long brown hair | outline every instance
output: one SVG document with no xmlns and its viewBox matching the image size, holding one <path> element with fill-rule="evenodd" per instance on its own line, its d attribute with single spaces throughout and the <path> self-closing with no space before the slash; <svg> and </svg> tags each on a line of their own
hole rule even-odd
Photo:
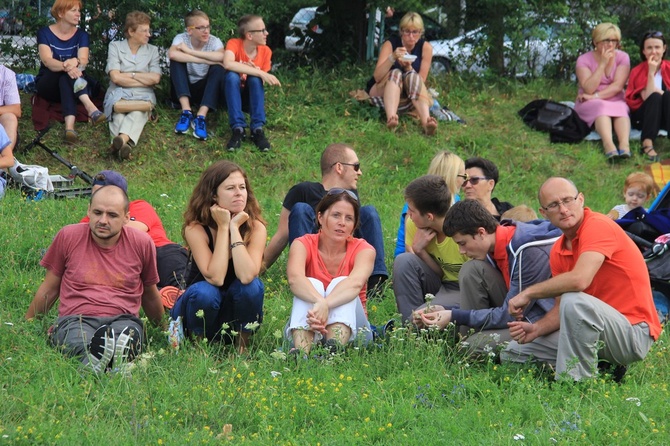
<svg viewBox="0 0 670 446">
<path fill-rule="evenodd" d="M 239 172 L 243 175 L 247 192 L 247 202 L 244 211 L 249 215 L 249 219 L 240 227 L 240 232 L 246 245 L 256 222 L 266 224 L 262 217 L 260 205 L 251 188 L 246 172 L 238 165 L 229 161 L 222 160 L 213 164 L 204 171 L 194 189 L 184 215 L 184 222 L 182 228 L 182 236 L 186 242 L 185 233 L 186 226 L 195 223 L 215 229 L 217 225 L 211 215 L 210 208 L 213 203 L 219 185 L 235 172 Z"/>
</svg>

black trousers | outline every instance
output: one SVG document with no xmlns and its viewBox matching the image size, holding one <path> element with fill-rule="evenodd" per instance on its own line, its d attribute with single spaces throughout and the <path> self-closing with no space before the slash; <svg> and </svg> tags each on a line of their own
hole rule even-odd
<svg viewBox="0 0 670 446">
<path fill-rule="evenodd" d="M 631 113 L 631 121 L 633 128 L 641 130 L 641 140 L 649 139 L 653 141 L 655 140 L 660 129 L 662 129 L 670 132 L 670 91 L 665 91 L 662 95 L 659 93 L 652 93 L 643 103 L 639 109 Z"/>
</svg>

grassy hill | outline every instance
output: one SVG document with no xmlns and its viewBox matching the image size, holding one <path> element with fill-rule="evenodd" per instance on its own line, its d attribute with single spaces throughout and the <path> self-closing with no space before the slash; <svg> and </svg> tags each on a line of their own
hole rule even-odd
<svg viewBox="0 0 670 446">
<path fill-rule="evenodd" d="M 45 333 L 57 311 L 42 321 L 27 323 L 22 318 L 44 274 L 38 260 L 56 232 L 64 225 L 78 221 L 85 214 L 87 202 L 82 199 L 27 201 L 12 189 L 0 204 L 0 401 L 0 442 L 9 444 L 165 444 L 233 442 L 255 444 L 508 444 L 526 441 L 531 444 L 667 444 L 670 407 L 667 335 L 662 337 L 644 362 L 632 365 L 622 386 L 605 379 L 573 385 L 554 383 L 550 374 L 534 366 L 521 367 L 471 361 L 460 354 L 450 334 L 396 332 L 387 344 L 367 349 L 353 349 L 338 357 L 294 363 L 281 358 L 281 333 L 292 303 L 285 276 L 286 253 L 263 278 L 266 285 L 265 322 L 254 339 L 249 357 L 237 357 L 230 348 L 190 342 L 176 354 L 170 351 L 163 333 L 151 327 L 147 353 L 129 377 L 118 375 L 97 377 L 80 371 L 76 361 L 64 358 L 47 344 Z M 108 157 L 109 134 L 106 128 L 77 124 L 82 143 L 72 148 L 62 145 L 62 126 L 56 123 L 42 141 L 91 175 L 105 168 L 118 170 L 128 177 L 130 198 L 144 198 L 155 206 L 172 240 L 180 241 L 181 215 L 201 171 L 212 162 L 226 157 L 246 168 L 272 235 L 275 231 L 283 197 L 290 186 L 299 181 L 320 179 L 318 157 L 327 144 L 340 141 L 352 144 L 359 156 L 364 174 L 359 183 L 362 202 L 376 205 L 382 219 L 389 270 L 405 184 L 425 172 L 434 153 L 447 148 L 465 158 L 476 155 L 494 160 L 502 174 L 494 195 L 509 202 L 537 207 L 536 190 L 549 175 L 570 177 L 585 195 L 588 207 L 604 212 L 622 201 L 621 191 L 626 174 L 643 168 L 644 161 L 638 153 L 627 163 L 607 165 L 599 144 L 551 145 L 547 135 L 527 129 L 515 113 L 533 98 L 575 99 L 576 86 L 538 80 L 523 85 L 502 80 L 445 78 L 433 81 L 442 102 L 468 121 L 467 127 L 455 123 L 441 124 L 435 138 L 423 136 L 418 125 L 404 116 L 396 133 L 388 133 L 377 109 L 353 101 L 347 92 L 362 87 L 373 69 L 367 66 L 329 72 L 304 68 L 277 73 L 283 87 L 267 90 L 268 134 L 274 149 L 263 155 L 249 142 L 233 155 L 224 150 L 229 134 L 226 112 L 210 114 L 208 142 L 173 134 L 178 112 L 161 106 L 158 123 L 148 124 L 131 161 L 122 163 Z M 393 290 L 387 289 L 383 300 L 369 303 L 370 322 L 380 325 L 395 314 Z M 67 174 L 67 169 L 38 147 L 16 155 L 24 163 L 47 165 L 53 174 Z M 25 144 L 34 137 L 26 96 L 20 135 Z M 657 143 L 662 155 L 669 155 L 666 140 Z"/>
</svg>

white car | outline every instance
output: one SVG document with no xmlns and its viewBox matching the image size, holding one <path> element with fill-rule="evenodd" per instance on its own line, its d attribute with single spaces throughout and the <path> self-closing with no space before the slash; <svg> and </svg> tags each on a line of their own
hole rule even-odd
<svg viewBox="0 0 670 446">
<path fill-rule="evenodd" d="M 521 44 L 515 48 L 511 39 L 505 34 L 503 43 L 505 50 L 504 60 L 506 72 L 517 76 L 532 75 L 540 75 L 547 64 L 557 60 L 560 56 L 560 47 L 562 43 L 560 37 L 560 28 L 568 25 L 568 21 L 560 19 L 548 26 L 540 27 L 542 37 L 531 37 L 524 39 L 516 39 Z M 433 56 L 431 72 L 437 74 L 455 71 L 481 73 L 487 69 L 487 62 L 488 38 L 482 26 L 453 39 L 437 40 L 429 41 L 433 47 Z"/>
<path fill-rule="evenodd" d="M 289 31 L 285 38 L 285 47 L 288 51 L 297 52 L 304 51 L 306 46 L 308 47 L 312 39 L 308 37 L 303 37 L 294 35 L 294 29 L 297 28 L 304 34 L 306 33 L 308 24 L 315 18 L 317 11 L 317 7 L 307 7 L 299 10 L 294 16 L 289 25 Z M 324 31 L 317 26 L 314 26 L 311 31 L 320 34 Z"/>
</svg>

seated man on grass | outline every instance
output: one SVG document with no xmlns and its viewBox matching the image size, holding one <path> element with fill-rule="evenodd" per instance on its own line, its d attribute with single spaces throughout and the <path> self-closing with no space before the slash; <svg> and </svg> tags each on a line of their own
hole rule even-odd
<svg viewBox="0 0 670 446">
<path fill-rule="evenodd" d="M 447 213 L 443 228 L 445 235 L 452 237 L 462 252 L 471 259 L 464 264 L 459 273 L 459 281 L 461 301 L 458 309 L 446 310 L 434 305 L 415 314 L 415 322 L 428 326 L 436 326 L 443 329 L 452 321 L 462 327 L 461 333 L 467 335 L 471 328 L 477 332 L 466 338 L 470 351 L 479 352 L 493 348 L 500 344 L 511 340 L 507 323 L 513 321 L 508 311 L 507 301 L 529 286 L 547 279 L 551 276 L 549 264 L 549 252 L 561 231 L 546 220 L 536 220 L 530 223 L 512 222 L 503 226 L 476 200 L 464 200 L 453 205 Z M 525 320 L 533 322 L 544 316 L 554 305 L 554 299 L 545 299 L 529 305 L 523 315 Z"/>
<path fill-rule="evenodd" d="M 451 193 L 443 177 L 432 175 L 425 175 L 412 181 L 405 189 L 405 200 L 408 205 L 408 220 L 406 224 L 406 245 L 410 250 L 397 256 L 394 262 L 393 286 L 398 310 L 402 317 L 403 322 L 413 322 L 413 312 L 431 304 L 439 305 L 444 308 L 452 308 L 460 306 L 460 294 L 458 280 L 459 271 L 468 258 L 459 253 L 459 247 L 451 237 L 447 237 L 442 231 L 446 215 L 451 203 Z M 434 296 L 432 303 L 425 300 L 428 293 Z"/>
<path fill-rule="evenodd" d="M 178 288 L 183 285 L 185 271 L 188 261 L 188 252 L 185 247 L 170 240 L 167 235 L 160 218 L 151 204 L 144 200 L 134 200 L 129 203 L 129 219 L 127 226 L 147 233 L 151 238 L 156 248 L 156 260 L 159 277 L 158 288 L 161 289 L 167 286 L 172 286 Z M 94 193 L 104 186 L 111 185 L 119 187 L 127 194 L 128 183 L 125 177 L 116 171 L 104 170 L 94 176 L 93 181 L 92 192 Z M 85 216 L 79 223 L 89 223 L 89 217 Z"/>
<path fill-rule="evenodd" d="M 553 177 L 547 180 L 539 190 L 540 213 L 564 233 L 555 243 L 550 254 L 552 278 L 525 288 L 508 302 L 508 311 L 518 321 L 510 322 L 510 335 L 514 339 L 500 355 L 503 361 L 523 362 L 533 359 L 555 365 L 555 377 L 576 380 L 597 376 L 600 361 L 615 366 L 614 379 L 621 379 L 627 365 L 644 358 L 662 331 L 653 301 L 648 270 L 640 250 L 618 225 L 608 217 L 584 207 L 584 197 L 572 182 L 564 178 Z M 523 313 L 534 300 L 547 298 L 557 296 L 557 305 L 541 319 L 532 323 L 523 321 Z"/>
<path fill-rule="evenodd" d="M 266 123 L 264 85 L 280 85 L 279 80 L 269 72 L 272 66 L 271 62 L 272 52 L 267 45 L 268 32 L 261 17 L 254 15 L 245 15 L 237 22 L 237 30 L 239 37 L 231 39 L 227 42 L 224 55 L 223 65 L 226 70 L 225 77 L 225 93 L 230 125 L 232 131 L 232 135 L 227 145 L 228 151 L 234 151 L 240 148 L 245 136 L 246 121 L 244 116 L 243 109 L 248 107 L 250 118 L 250 129 L 252 141 L 261 152 L 266 152 L 270 150 L 271 146 L 263 130 Z"/>
<path fill-rule="evenodd" d="M 65 354 L 80 358 L 85 365 L 96 372 L 119 369 L 139 353 L 143 339 L 143 324 L 139 317 L 140 305 L 153 324 L 160 325 L 164 311 L 156 285 L 158 281 L 154 247 L 149 235 L 125 226 L 129 222 L 128 199 L 124 191 L 116 186 L 104 186 L 91 196 L 88 210 L 89 224 L 68 225 L 59 231 L 40 263 L 47 270 L 45 277 L 25 315 L 27 321 L 47 313 L 59 297 L 58 319 L 50 331 L 50 342 L 61 348 Z"/>
<path fill-rule="evenodd" d="M 185 134 L 192 128 L 194 137 L 201 140 L 206 140 L 208 136 L 206 125 L 206 116 L 210 110 L 215 110 L 218 106 L 220 97 L 223 93 L 223 79 L 224 71 L 222 66 L 224 49 L 222 41 L 217 37 L 210 35 L 211 25 L 208 17 L 203 11 L 193 10 L 187 14 L 185 20 L 186 32 L 176 35 L 167 53 L 170 60 L 170 76 L 172 84 L 172 96 L 174 101 L 179 102 L 182 112 L 178 122 L 175 127 L 175 134 Z M 194 118 L 191 108 L 191 101 L 200 105 L 197 114 Z"/>
<path fill-rule="evenodd" d="M 303 235 L 318 232 L 315 209 L 320 200 L 330 192 L 336 193 L 342 189 L 349 190 L 357 194 L 357 182 L 362 173 L 361 166 L 355 151 L 348 145 L 341 143 L 333 143 L 326 147 L 320 159 L 322 182 L 302 182 L 291 187 L 284 200 L 279 219 L 277 231 L 272 237 L 264 253 L 264 269 L 271 267 L 288 244 L 292 244 L 295 239 Z M 368 280 L 367 289 L 368 299 L 371 299 L 388 277 L 388 273 L 384 259 L 384 245 L 380 218 L 374 206 L 369 205 L 360 207 L 360 224 L 354 233 L 354 237 L 364 239 L 375 248 L 376 254 L 373 272 Z"/>
</svg>

